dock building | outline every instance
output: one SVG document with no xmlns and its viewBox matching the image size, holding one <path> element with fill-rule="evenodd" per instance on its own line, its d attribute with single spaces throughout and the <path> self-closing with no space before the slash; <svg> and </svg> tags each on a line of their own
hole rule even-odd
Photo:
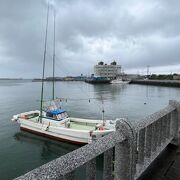
<svg viewBox="0 0 180 180">
<path fill-rule="evenodd" d="M 109 65 L 104 63 L 105 62 L 101 61 L 96 65 L 94 67 L 94 71 L 96 76 L 107 77 L 113 79 L 119 75 L 121 74 L 121 65 L 118 65 L 116 61 L 111 62 Z"/>
</svg>

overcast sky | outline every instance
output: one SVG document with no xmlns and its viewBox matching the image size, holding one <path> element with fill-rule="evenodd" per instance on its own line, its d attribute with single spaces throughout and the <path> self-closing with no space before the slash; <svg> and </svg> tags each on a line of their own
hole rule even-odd
<svg viewBox="0 0 180 180">
<path fill-rule="evenodd" d="M 178 0 L 153 0 L 149 1 L 145 0 L 91 0 L 87 1 L 81 0 L 55 0 L 50 9 L 48 35 L 47 59 L 46 68 L 46 76 L 52 75 L 52 51 L 53 29 L 53 5 L 56 10 L 56 76 L 87 74 L 93 73 L 93 67 L 98 61 L 102 60 L 106 63 L 110 63 L 114 59 L 124 68 L 125 72 L 134 73 L 145 73 L 147 65 L 150 65 L 150 73 L 169 73 L 180 72 L 180 1 Z M 47 0 L 0 0 L 0 77 L 23 77 L 28 78 L 41 77 L 44 45 L 45 28 L 46 24 Z"/>
</svg>

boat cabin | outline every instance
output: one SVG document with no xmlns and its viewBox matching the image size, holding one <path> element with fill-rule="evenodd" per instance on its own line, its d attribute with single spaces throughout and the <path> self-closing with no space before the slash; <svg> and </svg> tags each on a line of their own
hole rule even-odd
<svg viewBox="0 0 180 180">
<path fill-rule="evenodd" d="M 66 111 L 62 109 L 56 109 L 54 110 L 50 110 L 46 112 L 46 116 L 47 118 L 59 121 L 64 119 L 69 117 L 68 116 L 68 115 Z"/>
</svg>

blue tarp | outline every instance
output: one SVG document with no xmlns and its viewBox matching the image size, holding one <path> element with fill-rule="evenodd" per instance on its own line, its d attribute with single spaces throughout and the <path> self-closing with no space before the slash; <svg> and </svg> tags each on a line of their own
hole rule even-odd
<svg viewBox="0 0 180 180">
<path fill-rule="evenodd" d="M 53 115 L 57 115 L 65 112 L 65 110 L 61 109 L 58 109 L 54 110 L 48 111 L 46 112 Z"/>
</svg>

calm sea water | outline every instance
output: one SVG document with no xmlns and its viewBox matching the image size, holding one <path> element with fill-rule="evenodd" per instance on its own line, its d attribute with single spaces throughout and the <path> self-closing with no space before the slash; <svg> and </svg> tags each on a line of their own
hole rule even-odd
<svg viewBox="0 0 180 180">
<path fill-rule="evenodd" d="M 14 178 L 31 170 L 41 165 L 78 148 L 78 146 L 52 140 L 20 131 L 18 124 L 11 122 L 12 115 L 22 112 L 32 110 L 39 109 L 39 103 L 41 83 L 28 81 L 9 81 L 1 80 L 0 83 L 0 180 L 6 180 Z M 137 85 L 111 85 L 113 84 L 105 85 L 93 85 L 82 82 L 56 82 L 55 87 L 57 97 L 64 97 L 68 99 L 67 102 L 63 102 L 63 107 L 68 111 L 70 116 L 88 118 L 101 118 L 102 106 L 105 110 L 105 117 L 108 119 L 114 119 L 120 117 L 126 117 L 132 121 L 138 121 L 143 117 L 156 111 L 164 107 L 168 104 L 169 99 L 179 99 L 180 95 L 180 88 L 161 87 Z M 52 82 L 45 82 L 45 98 L 50 100 L 52 93 Z M 102 158 L 100 156 L 98 163 L 98 171 L 101 171 Z M 89 103 L 88 98 L 96 98 Z M 79 179 L 83 179 L 80 175 L 79 173 Z"/>
</svg>

